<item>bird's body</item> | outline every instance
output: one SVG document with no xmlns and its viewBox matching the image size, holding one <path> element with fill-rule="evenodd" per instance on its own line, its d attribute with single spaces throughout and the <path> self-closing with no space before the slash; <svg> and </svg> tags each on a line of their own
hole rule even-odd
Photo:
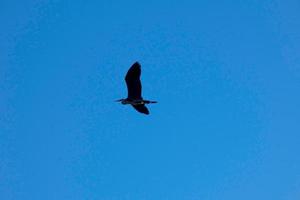
<svg viewBox="0 0 300 200">
<path fill-rule="evenodd" d="M 121 103 L 124 105 L 128 104 L 133 105 L 143 105 L 151 103 L 158 103 L 155 101 L 141 100 L 134 100 L 126 99 L 122 99 Z"/>
<path fill-rule="evenodd" d="M 145 104 L 156 103 L 158 102 L 154 101 L 144 100 L 142 97 L 142 87 L 140 79 L 141 71 L 141 65 L 137 62 L 135 62 L 130 68 L 127 73 L 125 79 L 127 87 L 128 93 L 128 97 L 125 99 L 116 100 L 119 101 L 124 105 L 129 104 L 133 106 L 137 111 L 145 114 L 149 114 L 149 112 Z"/>
</svg>

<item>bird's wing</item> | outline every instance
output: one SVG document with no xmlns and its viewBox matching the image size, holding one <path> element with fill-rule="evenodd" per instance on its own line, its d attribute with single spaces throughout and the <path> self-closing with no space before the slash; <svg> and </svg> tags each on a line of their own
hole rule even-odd
<svg viewBox="0 0 300 200">
<path fill-rule="evenodd" d="M 125 79 L 127 85 L 128 93 L 128 98 L 131 99 L 142 99 L 141 91 L 142 89 L 140 78 L 141 72 L 141 65 L 137 62 L 135 62 L 130 68 L 127 73 Z"/>
<path fill-rule="evenodd" d="M 141 113 L 146 114 L 148 115 L 149 113 L 149 111 L 145 105 L 132 105 L 137 111 Z"/>
</svg>

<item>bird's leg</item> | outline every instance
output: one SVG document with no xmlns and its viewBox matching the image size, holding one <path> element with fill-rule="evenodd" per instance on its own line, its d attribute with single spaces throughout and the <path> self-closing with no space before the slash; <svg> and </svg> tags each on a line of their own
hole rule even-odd
<svg viewBox="0 0 300 200">
<path fill-rule="evenodd" d="M 154 101 L 144 100 L 144 104 L 157 103 L 157 101 Z"/>
</svg>

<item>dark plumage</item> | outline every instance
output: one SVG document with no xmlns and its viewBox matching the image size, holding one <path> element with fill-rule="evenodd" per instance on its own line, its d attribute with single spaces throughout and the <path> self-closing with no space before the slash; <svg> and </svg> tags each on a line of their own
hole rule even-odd
<svg viewBox="0 0 300 200">
<path fill-rule="evenodd" d="M 135 62 L 128 71 L 125 78 L 126 83 L 128 92 L 128 99 L 142 99 L 141 93 L 142 87 L 140 79 L 141 71 L 141 67 L 139 63 L 137 62 Z"/>
<path fill-rule="evenodd" d="M 141 65 L 137 62 L 135 62 L 130 68 L 127 73 L 125 77 L 126 85 L 127 85 L 128 95 L 126 99 L 121 99 L 116 101 L 119 101 L 123 104 L 129 104 L 133 106 L 138 112 L 149 115 L 149 111 L 145 105 L 145 104 L 156 103 L 158 103 L 155 101 L 143 100 L 142 95 L 142 87 L 140 79 L 141 73 Z"/>
<path fill-rule="evenodd" d="M 149 112 L 148 108 L 144 105 L 132 105 L 134 109 L 136 109 L 138 112 L 143 113 L 148 115 L 149 113 Z"/>
</svg>

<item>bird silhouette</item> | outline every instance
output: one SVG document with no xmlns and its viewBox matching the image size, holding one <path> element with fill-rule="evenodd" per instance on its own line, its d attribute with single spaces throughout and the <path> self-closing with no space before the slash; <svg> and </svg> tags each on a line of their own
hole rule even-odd
<svg viewBox="0 0 300 200">
<path fill-rule="evenodd" d="M 117 102 L 121 102 L 124 106 L 128 104 L 132 105 L 134 109 L 141 113 L 148 115 L 149 111 L 145 105 L 148 104 L 153 103 L 157 103 L 156 101 L 144 100 L 142 97 L 142 87 L 140 79 L 141 73 L 141 65 L 137 62 L 135 62 L 130 68 L 127 73 L 125 77 L 126 85 L 127 85 L 128 95 L 126 99 L 121 99 L 117 100 Z"/>
</svg>

